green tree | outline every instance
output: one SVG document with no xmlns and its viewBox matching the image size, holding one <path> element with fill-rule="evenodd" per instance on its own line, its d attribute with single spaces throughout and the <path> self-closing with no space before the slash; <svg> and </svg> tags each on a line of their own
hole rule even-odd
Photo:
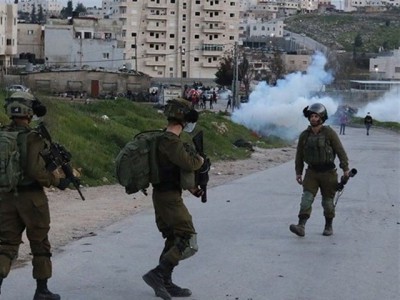
<svg viewBox="0 0 400 300">
<path fill-rule="evenodd" d="M 32 8 L 30 16 L 30 22 L 34 24 L 38 22 L 37 21 L 36 9 L 35 5 L 32 5 Z"/>
<path fill-rule="evenodd" d="M 67 3 L 67 7 L 62 8 L 61 13 L 60 11 L 60 15 L 63 19 L 64 18 L 72 17 L 73 13 L 73 5 L 72 1 L 68 1 Z"/>
<path fill-rule="evenodd" d="M 81 13 L 86 13 L 87 9 L 86 8 L 82 3 L 78 3 L 74 11 L 74 12 L 78 17 L 80 14 Z"/>
<path fill-rule="evenodd" d="M 276 84 L 276 81 L 283 78 L 285 74 L 285 69 L 284 64 L 282 58 L 281 52 L 279 51 L 275 51 L 273 57 L 273 58 L 269 66 L 272 74 L 272 78 L 270 79 L 273 81 L 268 83 L 272 84 Z"/>
<path fill-rule="evenodd" d="M 355 47 L 359 48 L 363 46 L 363 43 L 362 38 L 360 33 L 358 33 L 355 38 L 354 41 L 354 47 Z"/>
<path fill-rule="evenodd" d="M 239 81 L 241 81 L 245 87 L 245 92 L 247 97 L 250 93 L 250 84 L 251 82 L 254 78 L 255 73 L 253 68 L 251 68 L 250 64 L 246 56 L 246 54 L 244 51 L 242 62 L 239 64 L 238 69 L 238 76 Z"/>
<path fill-rule="evenodd" d="M 45 22 L 45 17 L 43 11 L 42 5 L 39 5 L 38 20 L 39 23 L 44 24 Z"/>
<path fill-rule="evenodd" d="M 234 60 L 231 54 L 227 54 L 221 58 L 219 67 L 216 73 L 215 74 L 216 78 L 215 81 L 218 85 L 225 86 L 229 86 L 232 84 L 233 78 L 233 68 Z"/>
</svg>

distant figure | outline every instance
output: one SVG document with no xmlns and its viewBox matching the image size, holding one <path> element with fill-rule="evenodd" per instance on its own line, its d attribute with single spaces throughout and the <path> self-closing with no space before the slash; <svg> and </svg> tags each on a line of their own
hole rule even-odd
<svg viewBox="0 0 400 300">
<path fill-rule="evenodd" d="M 369 111 L 364 119 L 364 123 L 366 128 L 366 135 L 369 135 L 369 131 L 371 126 L 372 126 L 373 122 L 373 120 L 370 114 L 370 113 Z"/>
<path fill-rule="evenodd" d="M 229 107 L 230 109 L 232 106 L 232 95 L 228 95 L 228 100 L 226 108 L 227 111 Z"/>
<path fill-rule="evenodd" d="M 339 134 L 345 135 L 345 129 L 346 125 L 348 122 L 348 118 L 346 113 L 342 113 L 340 117 L 340 132 Z"/>
</svg>

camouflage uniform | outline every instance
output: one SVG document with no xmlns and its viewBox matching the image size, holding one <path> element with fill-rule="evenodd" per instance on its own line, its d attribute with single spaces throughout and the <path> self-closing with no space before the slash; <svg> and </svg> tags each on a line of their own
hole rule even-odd
<svg viewBox="0 0 400 300">
<path fill-rule="evenodd" d="M 159 143 L 159 156 L 160 184 L 153 185 L 153 201 L 158 229 L 166 239 L 162 257 L 175 266 L 184 258 L 182 252 L 188 245 L 190 238 L 196 234 L 192 221 L 192 217 L 186 207 L 181 196 L 182 192 L 181 181 L 181 169 L 193 172 L 201 167 L 202 162 L 198 154 L 197 154 L 183 143 L 177 135 L 166 131 Z"/>
<path fill-rule="evenodd" d="M 23 231 L 26 229 L 26 234 L 29 241 L 33 257 L 33 278 L 38 279 L 46 279 L 50 278 L 52 274 L 50 244 L 48 240 L 48 234 L 50 227 L 50 218 L 48 200 L 43 190 L 43 186 L 58 185 L 60 180 L 52 174 L 46 171 L 44 162 L 39 153 L 45 147 L 45 143 L 39 135 L 28 127 L 26 128 L 16 127 L 15 122 L 9 126 L 16 131 L 27 131 L 27 146 L 26 157 L 22 159 L 24 171 L 24 179 L 17 189 L 17 193 L 12 192 L 0 194 L 0 277 L 5 278 L 9 273 L 12 260 L 16 258 L 18 253 Z"/>
<path fill-rule="evenodd" d="M 328 126 L 322 126 L 319 132 L 315 135 L 310 126 L 302 132 L 299 138 L 296 155 L 295 164 L 296 174 L 302 174 L 304 166 L 304 161 L 308 164 L 302 185 L 303 185 L 303 192 L 301 200 L 300 209 L 298 216 L 300 225 L 304 227 L 306 220 L 310 217 L 312 210 L 312 205 L 319 188 L 322 196 L 322 205 L 324 210 L 324 214 L 331 232 L 331 227 L 332 221 L 335 216 L 334 197 L 337 190 L 338 178 L 334 161 L 336 154 L 340 161 L 340 167 L 344 172 L 349 170 L 347 155 L 342 145 L 338 136 L 334 130 Z M 329 233 L 325 231 L 325 235 L 331 235 Z M 304 235 L 303 231 L 300 235 Z"/>
</svg>

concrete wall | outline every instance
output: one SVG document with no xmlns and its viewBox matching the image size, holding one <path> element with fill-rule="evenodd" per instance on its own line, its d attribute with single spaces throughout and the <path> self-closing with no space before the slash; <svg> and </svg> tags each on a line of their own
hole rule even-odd
<svg viewBox="0 0 400 300">
<path fill-rule="evenodd" d="M 29 87 L 33 93 L 38 92 L 45 92 L 50 94 L 61 93 L 68 91 L 74 91 L 85 92 L 92 97 L 96 97 L 97 95 L 93 93 L 93 82 L 98 82 L 98 93 L 112 93 L 116 95 L 119 93 L 126 93 L 128 89 L 133 92 L 148 91 L 150 86 L 150 77 L 130 74 L 113 73 L 90 71 L 70 71 L 48 72 L 33 73 L 21 75 L 4 75 L 4 87 L 12 84 L 23 84 Z"/>
</svg>

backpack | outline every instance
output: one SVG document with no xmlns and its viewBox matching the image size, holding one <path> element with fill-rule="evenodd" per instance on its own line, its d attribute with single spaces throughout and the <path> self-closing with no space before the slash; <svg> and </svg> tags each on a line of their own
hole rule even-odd
<svg viewBox="0 0 400 300">
<path fill-rule="evenodd" d="M 23 161 L 22 163 L 23 157 L 26 157 L 26 153 L 21 153 L 20 148 L 22 151 L 26 151 L 26 139 L 27 135 L 20 131 L 10 131 L 10 129 L 3 126 L 0 130 L 0 192 L 4 193 L 12 191 L 16 191 L 18 184 L 22 182 L 23 178 L 23 167 L 22 169 Z"/>
<path fill-rule="evenodd" d="M 157 150 L 159 137 L 163 135 L 164 131 L 160 130 L 153 130 L 151 131 L 145 131 L 138 134 L 129 142 L 123 147 L 117 156 L 115 161 L 116 165 L 116 177 L 119 183 L 124 186 L 127 194 L 132 194 L 142 190 L 146 196 L 147 195 L 146 190 L 149 187 L 150 183 L 155 184 L 159 183 L 159 172 L 157 162 Z"/>
</svg>

